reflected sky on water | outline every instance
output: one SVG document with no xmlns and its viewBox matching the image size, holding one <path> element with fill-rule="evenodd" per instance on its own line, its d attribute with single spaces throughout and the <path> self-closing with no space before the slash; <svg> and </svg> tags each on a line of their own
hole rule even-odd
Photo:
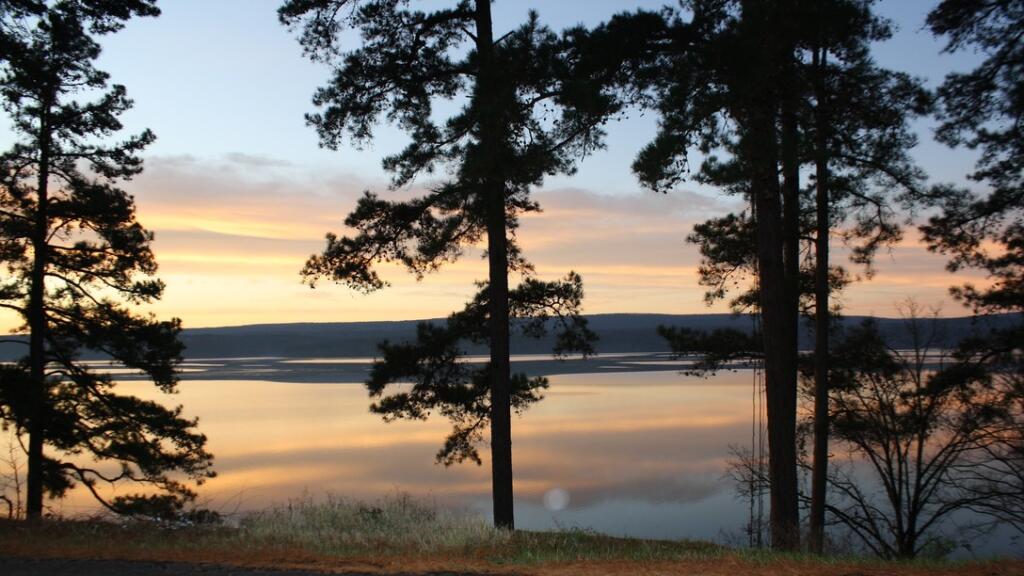
<svg viewBox="0 0 1024 576">
<path fill-rule="evenodd" d="M 553 376 L 545 398 L 512 423 L 517 523 L 521 528 L 582 527 L 609 533 L 666 538 L 714 537 L 724 530 L 738 530 L 746 520 L 745 504 L 738 502 L 723 475 L 729 444 L 750 443 L 751 375 L 747 372 L 723 373 L 711 380 L 684 376 L 674 370 L 628 373 L 564 374 Z M 172 402 L 184 404 L 186 415 L 200 417 L 200 430 L 208 436 L 218 476 L 201 487 L 201 499 L 213 508 L 229 513 L 260 508 L 308 493 L 314 496 L 328 492 L 355 498 L 373 498 L 400 491 L 448 505 L 490 512 L 490 477 L 486 446 L 481 451 L 483 466 L 467 463 L 446 468 L 433 462 L 450 426 L 444 419 L 386 423 L 369 412 L 366 391 L 358 382 L 332 384 L 189 378 L 181 382 Z M 160 399 L 150 383 L 131 381 L 121 383 L 125 391 L 147 398 Z M 61 506 L 68 514 L 92 507 L 87 495 L 76 493 Z M 555 502 L 544 506 L 545 494 L 556 494 Z"/>
<path fill-rule="evenodd" d="M 726 371 L 708 379 L 684 375 L 668 358 L 653 355 L 639 362 L 634 356 L 559 363 L 524 360 L 515 367 L 533 373 L 553 373 L 545 398 L 512 423 L 517 527 L 527 529 L 578 527 L 615 535 L 674 539 L 685 538 L 744 543 L 750 503 L 737 497 L 732 481 L 724 478 L 731 446 L 750 447 L 753 377 L 751 370 Z M 386 423 L 368 411 L 369 401 L 361 381 L 369 365 L 349 362 L 282 362 L 279 358 L 189 362 L 176 396 L 164 397 L 147 381 L 122 381 L 123 392 L 185 406 L 185 415 L 200 417 L 200 430 L 207 435 L 218 475 L 200 488 L 200 504 L 227 514 L 259 509 L 306 495 L 316 498 L 328 494 L 370 500 L 400 491 L 446 506 L 490 514 L 490 471 L 486 447 L 482 447 L 483 466 L 467 463 L 446 468 L 434 462 L 450 426 L 444 418 Z M 1006 554 L 1015 549 L 1008 531 L 998 531 L 975 545 L 975 554 Z M 95 502 L 79 489 L 53 507 L 66 515 L 97 510 Z"/>
</svg>

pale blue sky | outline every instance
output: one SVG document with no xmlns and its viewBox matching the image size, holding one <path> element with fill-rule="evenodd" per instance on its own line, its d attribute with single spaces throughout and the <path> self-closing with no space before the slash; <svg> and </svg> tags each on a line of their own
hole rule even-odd
<svg viewBox="0 0 1024 576">
<path fill-rule="evenodd" d="M 387 179 L 380 166 L 380 157 L 400 149 L 406 138 L 394 128 L 380 128 L 371 150 L 359 151 L 346 147 L 336 152 L 319 149 L 315 132 L 303 122 L 314 89 L 328 79 L 329 70 L 305 60 L 294 37 L 276 20 L 277 0 L 161 0 L 162 17 L 132 20 L 123 31 L 104 40 L 105 50 L 99 65 L 136 100 L 135 108 L 123 117 L 129 131 L 151 128 L 159 139 L 146 153 L 146 171 L 126 187 L 137 199 L 140 222 L 156 232 L 155 250 L 168 291 L 153 311 L 163 316 L 181 316 L 188 327 L 267 322 L 429 318 L 443 316 L 461 306 L 487 271 L 477 251 L 419 283 L 398 269 L 383 270 L 395 286 L 372 296 L 360 296 L 342 287 L 325 285 L 313 292 L 300 284 L 298 272 L 307 256 L 321 249 L 326 230 L 342 231 L 341 222 L 366 187 L 383 192 Z M 683 240 L 695 223 L 737 207 L 736 201 L 687 182 L 667 197 L 640 189 L 629 169 L 636 151 L 654 135 L 655 115 L 635 115 L 609 127 L 608 148 L 583 161 L 576 176 L 551 178 L 536 195 L 547 212 L 524 218 L 520 238 L 540 277 L 555 278 L 573 269 L 583 276 L 587 289 L 586 312 L 706 312 L 696 272 L 700 255 Z M 893 316 L 907 296 L 931 305 L 944 303 L 946 315 L 964 313 L 947 295 L 949 285 L 956 282 L 943 268 L 945 258 L 927 253 L 911 230 L 907 242 L 880 258 L 875 280 L 856 284 L 841 297 L 848 313 Z M 885 65 L 923 77 L 934 87 L 948 71 L 973 66 L 977 55 L 940 55 L 942 44 L 922 28 L 932 0 L 884 0 L 877 8 L 898 23 L 896 38 L 877 47 L 877 58 Z M 543 22 L 557 30 L 577 24 L 594 25 L 619 11 L 662 6 L 661 1 L 581 0 L 497 0 L 493 13 L 498 34 L 523 22 L 529 9 L 537 9 Z M 973 153 L 949 150 L 931 140 L 931 120 L 917 124 L 922 143 L 913 153 L 934 181 L 962 181 L 973 165 Z M 0 149 L 12 141 L 0 119 Z M 15 327 L 19 321 L 0 314 L 0 326 Z"/>
<path fill-rule="evenodd" d="M 351 172 L 370 179 L 380 178 L 379 157 L 400 147 L 405 138 L 395 129 L 381 128 L 372 150 L 332 152 L 318 149 L 315 133 L 304 124 L 303 114 L 311 110 L 310 95 L 328 76 L 328 70 L 303 59 L 297 42 L 276 19 L 277 0 L 175 0 L 161 2 L 162 17 L 132 21 L 124 31 L 108 39 L 101 66 L 110 71 L 115 80 L 126 85 L 137 107 L 125 117 L 130 128 L 151 127 L 160 138 L 148 154 L 210 157 L 232 153 L 251 154 L 307 166 Z M 877 57 L 883 64 L 921 76 L 933 84 L 954 67 L 962 68 L 974 60 L 970 55 L 940 55 L 941 44 L 923 29 L 924 17 L 934 2 L 919 0 L 889 0 L 879 3 L 878 10 L 898 23 L 896 38 L 878 46 Z M 637 149 L 654 133 L 654 117 L 636 115 L 611 127 L 607 149 L 584 162 L 579 173 L 571 179 L 572 185 L 607 193 L 637 190 L 628 166 Z M 498 30 L 510 28 L 523 20 L 530 9 L 538 10 L 544 22 L 556 30 L 577 24 L 593 25 L 622 10 L 659 7 L 665 2 L 608 0 L 498 0 L 493 16 Z M 931 142 L 929 123 L 921 124 L 922 147 L 916 155 L 936 179 L 958 179 L 972 162 L 962 153 L 954 153 Z M 570 181 L 559 177 L 549 185 L 566 185 Z"/>
</svg>

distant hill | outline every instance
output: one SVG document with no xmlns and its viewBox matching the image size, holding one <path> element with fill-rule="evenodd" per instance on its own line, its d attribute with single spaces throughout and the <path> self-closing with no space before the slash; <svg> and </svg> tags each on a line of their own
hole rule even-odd
<svg viewBox="0 0 1024 576">
<path fill-rule="evenodd" d="M 395 321 L 389 322 L 315 323 L 265 324 L 230 327 L 186 329 L 183 334 L 187 358 L 227 358 L 269 356 L 305 358 L 326 357 L 357 357 L 374 356 L 378 342 L 385 339 L 396 342 L 412 339 L 418 321 Z M 667 343 L 656 334 L 658 325 L 682 326 L 706 330 L 729 327 L 748 331 L 753 327 L 749 317 L 726 314 L 701 314 L 679 315 L 657 314 L 601 314 L 587 316 L 590 326 L 600 337 L 597 347 L 598 352 L 657 352 L 668 351 Z M 967 335 L 1016 322 L 1015 314 L 986 317 L 979 322 L 970 317 L 940 319 L 940 330 L 945 336 L 943 344 L 948 346 Z M 911 345 L 902 319 L 878 318 L 877 322 L 893 347 L 907 348 Z M 550 352 L 553 341 L 512 337 L 512 353 L 529 354 Z M 0 347 L 0 360 L 11 360 L 24 353 L 24 346 L 3 343 Z M 843 317 L 842 324 L 849 326 L 862 322 L 866 317 Z M 812 345 L 809 330 L 801 334 L 801 346 L 809 349 Z M 486 348 L 468 346 L 469 353 L 486 353 Z"/>
</svg>

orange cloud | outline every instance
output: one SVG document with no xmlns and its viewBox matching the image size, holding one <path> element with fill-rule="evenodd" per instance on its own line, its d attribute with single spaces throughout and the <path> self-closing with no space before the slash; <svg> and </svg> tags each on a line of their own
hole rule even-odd
<svg viewBox="0 0 1024 576">
<path fill-rule="evenodd" d="M 146 172 L 128 185 L 137 200 L 139 221 L 156 233 L 155 250 L 167 288 L 165 299 L 149 308 L 160 316 L 178 316 L 190 327 L 272 322 L 386 320 L 439 317 L 459 308 L 474 291 L 473 281 L 487 277 L 479 246 L 470 248 L 461 260 L 418 282 L 398 266 L 381 265 L 382 274 L 394 286 L 367 296 L 327 282 L 312 290 L 301 284 L 298 272 L 309 255 L 322 249 L 326 231 L 345 232 L 341 222 L 366 188 L 393 199 L 420 194 L 422 187 L 392 192 L 384 184 L 337 173 L 310 173 L 299 167 L 267 159 L 230 155 L 215 161 L 183 157 L 148 159 Z M 542 278 L 557 278 L 574 269 L 583 276 L 587 294 L 586 313 L 631 312 L 695 313 L 725 311 L 724 304 L 708 310 L 703 303 L 704 288 L 697 283 L 698 252 L 684 240 L 696 222 L 740 208 L 735 199 L 682 191 L 666 195 L 647 193 L 603 195 L 573 188 L 539 190 L 535 195 L 544 212 L 525 215 L 517 237 Z M 948 302 L 948 285 L 984 281 L 979 273 L 952 275 L 944 270 L 945 257 L 928 252 L 911 229 L 903 243 L 878 258 L 874 279 L 855 284 L 841 297 L 847 314 L 895 315 L 897 303 L 911 297 L 929 305 L 945 302 L 945 314 L 961 314 L 959 305 Z M 10 329 L 20 324 L 14 315 L 0 313 L 0 325 Z M 843 261 L 845 249 L 837 245 L 835 261 Z"/>
</svg>

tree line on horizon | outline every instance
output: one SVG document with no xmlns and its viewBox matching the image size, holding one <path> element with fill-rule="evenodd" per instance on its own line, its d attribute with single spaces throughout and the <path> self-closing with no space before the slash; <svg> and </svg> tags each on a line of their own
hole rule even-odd
<svg viewBox="0 0 1024 576">
<path fill-rule="evenodd" d="M 931 250 L 949 255 L 949 269 L 980 268 L 993 280 L 987 287 L 957 286 L 952 294 L 978 314 L 1024 311 L 1024 157 L 1021 113 L 1024 106 L 1024 2 L 940 0 L 927 17 L 929 31 L 947 41 L 946 51 L 978 50 L 985 60 L 973 71 L 949 75 L 935 93 L 904 72 L 883 68 L 871 56 L 871 46 L 892 36 L 892 23 L 873 12 L 874 0 L 686 0 L 658 11 L 623 11 L 599 26 L 553 31 L 535 14 L 497 38 L 489 0 L 456 0 L 426 13 L 403 0 L 286 0 L 277 11 L 282 23 L 295 31 L 307 57 L 331 67 L 331 78 L 312 97 L 318 111 L 306 116 L 325 148 L 367 145 L 381 122 L 395 123 L 410 135 L 410 144 L 382 161 L 395 189 L 440 169 L 447 175 L 420 197 L 396 202 L 367 191 L 344 222 L 350 235 L 327 234 L 327 245 L 301 269 L 306 283 L 330 280 L 367 293 L 387 287 L 374 266 L 392 261 L 420 278 L 461 257 L 466 248 L 485 242 L 488 273 L 472 299 L 442 325 L 423 323 L 410 343 L 383 343 L 367 384 L 373 411 L 388 420 L 444 415 L 454 426 L 436 457 L 439 463 L 480 462 L 479 445 L 489 443 L 495 526 L 514 529 L 511 417 L 541 399 L 548 380 L 511 373 L 509 333 L 541 338 L 554 330 L 555 356 L 592 353 L 596 337 L 582 316 L 583 280 L 571 270 L 559 281 L 541 281 L 516 241 L 520 216 L 541 209 L 529 194 L 550 175 L 574 173 L 579 160 L 602 149 L 606 123 L 645 109 L 658 114 L 658 134 L 639 148 L 632 170 L 645 188 L 667 194 L 689 178 L 745 199 L 745 209 L 700 223 L 688 237 L 703 256 L 699 276 L 709 302 L 727 298 L 734 310 L 758 315 L 759 332 L 661 330 L 677 353 L 702 356 L 709 370 L 738 358 L 759 358 L 766 372 L 771 547 L 781 550 L 826 550 L 828 523 L 841 523 L 879 556 L 911 557 L 927 548 L 927 531 L 954 511 L 973 510 L 1024 529 L 1024 365 L 1021 358 L 1022 324 L 964 340 L 941 371 L 888 350 L 871 325 L 838 334 L 836 296 L 855 276 L 830 258 L 831 238 L 840 238 L 869 276 L 874 254 L 901 239 L 907 210 L 927 209 L 933 215 L 920 229 Z M 4 0 L 0 5 L 0 94 L 20 141 L 0 157 L 0 256 L 7 266 L 0 304 L 22 315 L 29 338 L 26 358 L 0 372 L 0 419 L 29 438 L 26 516 L 41 517 L 44 493 L 58 497 L 78 481 L 114 512 L 174 516 L 196 496 L 179 477 L 200 481 L 213 475 L 204 437 L 175 409 L 116 394 L 111 379 L 76 360 L 82 349 L 98 350 L 148 374 L 163 391 L 174 391 L 180 323 L 132 314 L 131 305 L 160 298 L 150 234 L 135 220 L 133 200 L 116 185 L 142 171 L 141 151 L 155 138 L 147 131 L 116 144 L 102 144 L 122 128 L 116 117 L 131 106 L 124 89 L 92 66 L 100 50 L 97 38 L 120 29 L 131 17 L 159 15 L 155 0 Z M 981 152 L 970 177 L 983 192 L 930 183 L 908 154 L 917 141 L 910 122 L 927 115 L 939 119 L 938 140 Z M 882 513 L 846 470 L 830 468 L 830 434 L 871 463 L 888 495 L 891 514 Z M 105 501 L 94 486 L 124 480 L 156 485 L 164 492 Z M 56 453 L 120 462 L 117 476 L 76 465 Z M 459 361 L 466 341 L 489 347 L 490 361 L 478 366 Z M 813 323 L 815 353 L 798 353 L 799 322 Z M 952 431 L 960 441 L 925 455 L 939 437 Z M 439 119 L 435 104 L 458 101 L 459 109 Z M 362 41 L 352 48 L 341 42 L 345 30 L 357 31 Z M 811 476 L 810 495 L 799 491 L 801 469 Z M 799 515 L 802 504 L 809 508 L 805 543 Z M 809 418 L 798 420 L 798 404 L 811 407 Z M 414 384 L 394 393 L 391 383 Z"/>
</svg>

